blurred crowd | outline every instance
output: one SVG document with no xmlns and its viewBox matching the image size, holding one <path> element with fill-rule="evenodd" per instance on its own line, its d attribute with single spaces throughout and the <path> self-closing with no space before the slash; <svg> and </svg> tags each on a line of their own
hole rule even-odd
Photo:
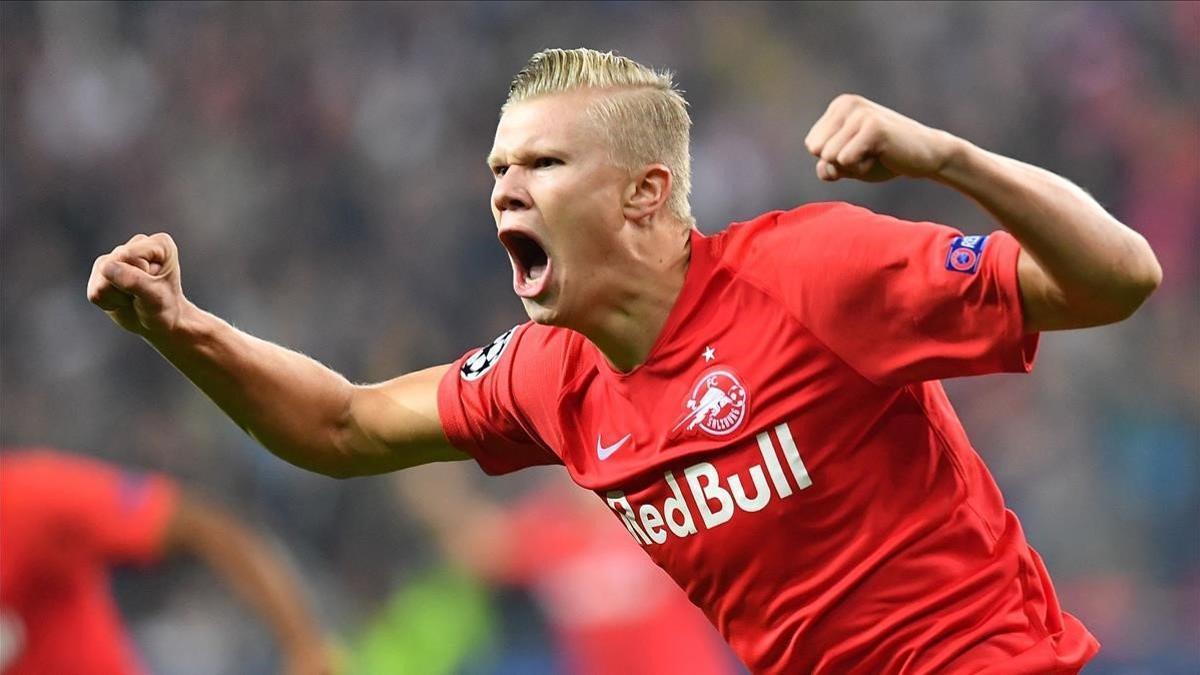
<svg viewBox="0 0 1200 675">
<path fill-rule="evenodd" d="M 551 46 L 609 49 L 674 72 L 693 109 L 694 212 L 703 231 L 808 201 L 846 200 L 901 217 L 941 222 L 978 234 L 996 227 L 974 204 L 944 188 L 911 180 L 878 185 L 820 183 L 801 141 L 833 96 L 850 90 L 990 149 L 1069 176 L 1150 241 L 1164 266 L 1165 285 L 1131 320 L 1113 327 L 1045 335 L 1034 373 L 946 383 L 970 435 L 1051 571 L 1065 608 L 1081 618 L 1105 645 L 1093 673 L 1179 673 L 1200 671 L 1200 81 L 1200 3 L 612 3 L 1 3 L 0 13 L 0 442 L 49 444 L 171 474 L 271 532 L 304 575 L 328 629 L 352 643 L 393 596 L 440 564 L 429 534 L 401 508 L 390 477 L 338 481 L 303 472 L 267 454 L 142 342 L 114 327 L 83 295 L 93 259 L 138 232 L 169 231 L 181 248 L 184 290 L 198 304 L 258 336 L 298 349 L 363 383 L 453 359 L 525 319 L 488 212 L 491 177 L 484 164 L 509 80 L 533 52 Z M 262 633 L 198 571 L 181 567 L 117 581 L 119 595 L 152 670 L 167 675 L 266 672 L 271 658 Z M 536 610 L 521 594 L 496 591 L 489 661 L 476 659 L 473 673 L 552 667 L 553 651 Z M 475 481 L 502 500 L 522 492 L 531 477 Z"/>
</svg>

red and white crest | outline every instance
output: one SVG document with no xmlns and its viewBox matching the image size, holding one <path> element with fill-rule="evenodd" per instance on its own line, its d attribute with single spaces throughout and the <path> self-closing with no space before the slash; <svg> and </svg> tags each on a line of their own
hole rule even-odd
<svg viewBox="0 0 1200 675">
<path fill-rule="evenodd" d="M 746 416 L 748 399 L 747 391 L 735 374 L 726 366 L 718 366 L 703 373 L 696 382 L 685 404 L 686 410 L 672 430 L 672 434 L 699 429 L 713 436 L 724 436 L 732 433 L 740 427 Z"/>
</svg>

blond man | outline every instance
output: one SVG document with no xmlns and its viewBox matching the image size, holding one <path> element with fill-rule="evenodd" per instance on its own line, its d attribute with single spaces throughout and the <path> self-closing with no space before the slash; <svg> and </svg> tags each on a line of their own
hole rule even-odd
<svg viewBox="0 0 1200 675">
<path fill-rule="evenodd" d="M 473 458 L 490 474 L 541 464 L 562 464 L 576 483 L 598 495 L 650 557 L 676 580 L 755 673 L 1075 672 L 1099 647 L 1081 623 L 1060 609 L 1047 573 L 955 416 L 938 379 L 1031 368 L 1040 331 L 1095 326 L 1128 318 L 1160 283 L 1161 269 L 1146 242 L 1064 178 L 984 150 L 857 96 L 836 98 L 805 138 L 820 178 L 878 181 L 900 176 L 935 180 L 968 195 L 996 218 L 1002 230 L 971 237 L 939 224 L 905 222 L 843 203 L 821 203 L 768 213 L 708 237 L 695 229 L 689 208 L 688 111 L 668 76 L 621 57 L 587 50 L 548 50 L 535 55 L 513 81 L 487 162 L 495 177 L 491 203 L 499 237 L 512 260 L 514 289 L 532 319 L 455 362 L 361 387 L 304 356 L 247 335 L 191 304 L 182 294 L 177 249 L 168 235 L 137 236 L 95 261 L 87 295 L 119 325 L 144 337 L 253 436 L 286 461 L 336 477 L 378 473 L 435 461 Z"/>
</svg>

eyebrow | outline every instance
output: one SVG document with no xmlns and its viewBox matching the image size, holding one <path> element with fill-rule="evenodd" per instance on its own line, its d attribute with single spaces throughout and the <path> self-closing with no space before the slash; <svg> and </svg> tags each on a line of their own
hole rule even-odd
<svg viewBox="0 0 1200 675">
<path fill-rule="evenodd" d="M 516 161 L 507 163 L 518 163 L 529 160 L 534 158 L 548 156 L 563 159 L 569 158 L 569 153 L 565 150 L 548 146 L 543 146 L 519 150 L 510 153 L 516 157 Z M 506 163 L 501 160 L 499 155 L 492 151 L 485 160 L 488 167 L 493 167 L 497 165 Z"/>
</svg>

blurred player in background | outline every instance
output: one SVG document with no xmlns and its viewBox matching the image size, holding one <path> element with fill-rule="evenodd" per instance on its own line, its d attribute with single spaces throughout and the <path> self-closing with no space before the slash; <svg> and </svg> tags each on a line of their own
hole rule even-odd
<svg viewBox="0 0 1200 675">
<path fill-rule="evenodd" d="M 325 639 L 296 578 L 265 542 L 225 512 L 195 497 L 164 476 L 126 471 L 93 459 L 40 448 L 13 448 L 0 453 L 0 670 L 5 675 L 128 675 L 144 672 L 110 591 L 110 575 L 116 565 L 153 565 L 169 554 L 183 551 L 197 557 L 216 573 L 255 611 L 277 638 L 285 675 L 327 675 L 333 672 Z"/>
<path fill-rule="evenodd" d="M 838 96 L 805 138 L 821 180 L 919 178 L 939 182 L 976 201 L 1004 229 L 972 237 L 945 225 L 903 221 L 843 203 L 823 203 L 767 213 L 708 237 L 695 228 L 690 211 L 690 116 L 670 77 L 624 58 L 588 50 L 548 50 L 535 55 L 512 83 L 487 162 L 495 178 L 491 203 L 499 238 L 512 261 L 514 289 L 532 320 L 456 361 L 374 385 L 355 385 L 310 358 L 248 335 L 190 303 L 182 293 L 179 253 L 168 234 L 138 235 L 95 261 L 87 296 L 122 327 L 144 337 L 259 442 L 292 463 L 336 477 L 378 473 L 435 461 L 473 458 L 490 474 L 543 464 L 563 464 L 574 481 L 600 496 L 646 553 L 681 585 L 753 671 L 762 673 L 1075 672 L 1100 648 L 1083 624 L 1060 609 L 1049 575 L 962 428 L 938 379 L 1031 369 L 1040 331 L 1098 326 L 1127 319 L 1158 286 L 1162 274 L 1150 245 L 1072 183 L 1052 173 L 996 154 L 855 95 Z"/>
<path fill-rule="evenodd" d="M 510 505 L 495 502 L 473 489 L 463 465 L 456 463 L 396 474 L 397 493 L 407 513 L 430 528 L 448 562 L 491 582 L 529 588 L 548 617 L 562 654 L 564 670 L 572 675 L 731 675 L 739 671 L 735 658 L 703 615 L 661 569 L 646 564 L 645 556 L 603 506 L 590 495 L 558 481 L 545 480 Z"/>
</svg>

